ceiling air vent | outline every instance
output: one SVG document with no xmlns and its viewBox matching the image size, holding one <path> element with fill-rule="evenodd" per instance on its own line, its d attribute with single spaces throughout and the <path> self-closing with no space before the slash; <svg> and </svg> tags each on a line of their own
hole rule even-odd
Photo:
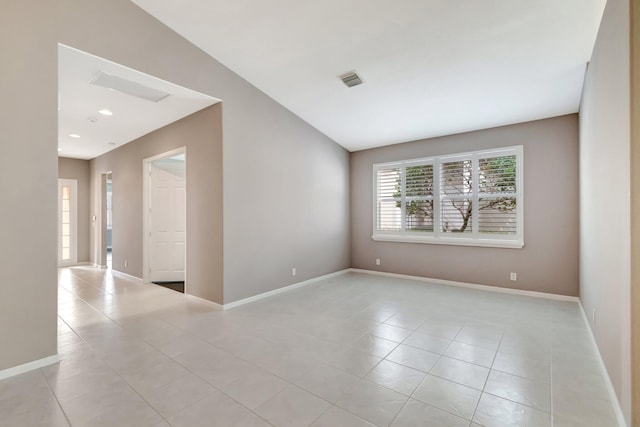
<svg viewBox="0 0 640 427">
<path fill-rule="evenodd" d="M 100 71 L 88 82 L 91 84 L 113 90 L 153 102 L 158 102 L 170 95 L 168 93 L 157 89 L 151 88 L 135 82 L 101 71 Z"/>
<path fill-rule="evenodd" d="M 351 71 L 338 76 L 343 82 L 347 87 L 351 87 L 359 85 L 363 83 L 362 79 L 357 75 L 355 71 Z"/>
</svg>

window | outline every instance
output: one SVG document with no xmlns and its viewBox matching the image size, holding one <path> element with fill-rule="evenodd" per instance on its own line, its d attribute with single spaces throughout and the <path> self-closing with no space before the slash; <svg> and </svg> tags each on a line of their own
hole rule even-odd
<svg viewBox="0 0 640 427">
<path fill-rule="evenodd" d="M 523 146 L 506 148 L 379 164 L 374 164 L 374 240 L 479 246 L 520 248 L 524 246 L 523 236 L 522 169 Z"/>
<path fill-rule="evenodd" d="M 59 266 L 65 266 L 77 264 L 77 181 L 69 179 L 59 179 L 58 192 L 58 262 Z"/>
</svg>

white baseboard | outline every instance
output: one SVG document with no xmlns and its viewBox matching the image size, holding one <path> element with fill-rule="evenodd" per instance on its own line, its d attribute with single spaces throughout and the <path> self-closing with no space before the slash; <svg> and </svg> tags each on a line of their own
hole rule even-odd
<svg viewBox="0 0 640 427">
<path fill-rule="evenodd" d="M 225 309 L 223 305 L 194 295 L 188 294 L 185 293 L 185 297 L 189 299 L 195 300 L 195 301 L 209 305 L 213 308 L 217 310 L 223 310 Z"/>
<path fill-rule="evenodd" d="M 221 310 L 228 310 L 246 304 L 296 289 L 323 280 L 338 276 L 350 272 L 352 269 L 347 269 L 332 273 L 331 273 L 296 283 L 280 288 L 249 297 L 226 304 L 221 304 L 190 294 L 185 294 L 185 297 L 207 304 L 216 309 Z"/>
<path fill-rule="evenodd" d="M 514 289 L 452 281 L 440 279 L 435 279 L 422 277 L 360 269 L 349 268 L 340 271 L 317 277 L 253 296 L 225 304 L 219 304 L 187 293 L 186 296 L 211 305 L 216 309 L 227 310 L 275 295 L 299 288 L 323 280 L 342 275 L 349 272 L 360 273 L 391 277 L 419 281 L 442 285 L 461 287 L 479 290 L 502 293 L 573 302 L 579 302 L 579 298 L 575 297 L 538 292 Z M 120 274 L 127 274 L 118 272 Z"/>
<path fill-rule="evenodd" d="M 51 356 L 23 364 L 10 368 L 0 371 L 0 380 L 41 368 L 59 362 L 61 357 L 57 354 Z"/>
<path fill-rule="evenodd" d="M 143 283 L 142 279 L 138 277 L 132 275 L 116 270 L 112 270 L 112 273 L 116 275 L 124 276 L 126 278 L 130 279 Z"/>
<path fill-rule="evenodd" d="M 597 357 L 603 379 L 609 395 L 609 398 L 612 404 L 618 423 L 618 427 L 628 427 L 618 398 L 602 357 L 597 344 L 595 337 L 591 328 L 585 311 L 581 301 L 579 301 L 579 304 L 583 319 L 587 328 L 593 349 Z"/>
<path fill-rule="evenodd" d="M 561 295 L 532 291 L 476 284 L 439 279 L 428 278 L 419 276 L 415 276 L 393 273 L 375 271 L 371 270 L 357 269 L 351 268 L 351 272 L 361 273 L 398 278 L 425 282 L 442 285 L 461 287 L 492 292 L 518 295 L 549 299 L 564 301 L 579 302 L 579 297 Z"/>
<path fill-rule="evenodd" d="M 542 298 L 563 301 L 578 302 L 585 324 L 589 332 L 590 339 L 598 360 L 603 378 L 620 427 L 627 427 L 621 407 L 592 331 L 588 322 L 582 303 L 578 297 L 567 296 L 547 293 L 499 287 L 423 277 L 361 269 L 349 268 L 343 270 L 296 283 L 226 304 L 220 304 L 186 293 L 185 297 L 205 303 L 219 310 L 227 310 L 275 295 L 286 292 L 350 272 L 367 274 L 412 280 L 441 285 L 460 287 L 492 292 Z M 59 357 L 57 355 L 5 370 L 0 372 L 0 380 L 15 375 L 55 363 L 59 361 Z M 140 278 L 119 271 L 113 270 L 114 274 L 121 275 L 142 282 Z"/>
<path fill-rule="evenodd" d="M 222 305 L 223 310 L 227 310 L 262 299 L 278 294 L 309 285 L 316 282 L 338 276 L 350 272 L 352 269 L 347 269 L 338 271 L 303 281 L 270 291 Z"/>
</svg>

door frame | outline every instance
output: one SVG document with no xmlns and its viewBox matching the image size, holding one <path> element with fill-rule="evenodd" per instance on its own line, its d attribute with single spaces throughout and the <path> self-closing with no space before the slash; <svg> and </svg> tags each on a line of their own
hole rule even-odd
<svg viewBox="0 0 640 427">
<path fill-rule="evenodd" d="M 58 259 L 58 267 L 66 267 L 74 265 L 77 265 L 78 253 L 78 217 L 77 213 L 78 181 L 77 179 L 71 179 L 59 178 L 57 192 L 58 214 L 57 226 L 58 230 L 58 241 L 57 245 Z M 67 261 L 62 261 L 61 256 L 61 243 L 62 239 L 61 216 L 61 187 L 66 186 L 70 187 L 70 221 L 71 227 L 70 231 L 71 245 L 71 258 Z"/>
<path fill-rule="evenodd" d="M 101 189 L 102 193 L 101 204 L 101 229 L 100 233 L 101 237 L 101 254 L 100 263 L 102 267 L 107 268 L 109 267 L 107 257 L 108 259 L 108 224 L 109 210 L 111 210 L 112 227 L 113 225 L 113 171 L 103 172 L 101 176 Z M 111 204 L 109 207 L 108 198 L 108 186 L 110 181 L 111 183 Z M 112 228 L 111 236 L 112 252 L 111 269 L 113 269 L 113 226 Z"/>
<path fill-rule="evenodd" d="M 152 194 L 151 189 L 151 166 L 153 162 L 166 158 L 182 154 L 185 156 L 185 198 L 188 198 L 187 161 L 187 148 L 184 146 L 154 156 L 143 159 L 143 232 L 142 236 L 143 244 L 143 283 L 150 283 L 150 232 L 151 212 L 150 210 Z M 187 290 L 187 270 L 188 248 L 187 239 L 188 241 L 188 221 L 186 221 L 186 211 L 185 213 L 185 295 Z M 185 211 L 187 208 L 186 199 L 185 201 Z"/>
</svg>

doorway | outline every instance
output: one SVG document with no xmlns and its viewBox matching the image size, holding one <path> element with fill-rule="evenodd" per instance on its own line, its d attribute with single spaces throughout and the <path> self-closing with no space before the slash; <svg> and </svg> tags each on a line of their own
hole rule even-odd
<svg viewBox="0 0 640 427">
<path fill-rule="evenodd" d="M 106 174 L 105 192 L 106 200 L 106 231 L 106 264 L 108 269 L 112 269 L 113 265 L 112 261 L 113 243 L 112 245 L 113 227 L 113 186 L 112 173 L 110 172 Z"/>
<path fill-rule="evenodd" d="M 58 264 L 60 267 L 73 265 L 77 264 L 77 180 L 73 179 L 58 179 Z"/>
<path fill-rule="evenodd" d="M 160 285 L 184 293 L 186 284 L 186 148 L 185 147 L 143 160 L 144 176 L 144 201 L 143 276 L 145 282 Z"/>
</svg>

